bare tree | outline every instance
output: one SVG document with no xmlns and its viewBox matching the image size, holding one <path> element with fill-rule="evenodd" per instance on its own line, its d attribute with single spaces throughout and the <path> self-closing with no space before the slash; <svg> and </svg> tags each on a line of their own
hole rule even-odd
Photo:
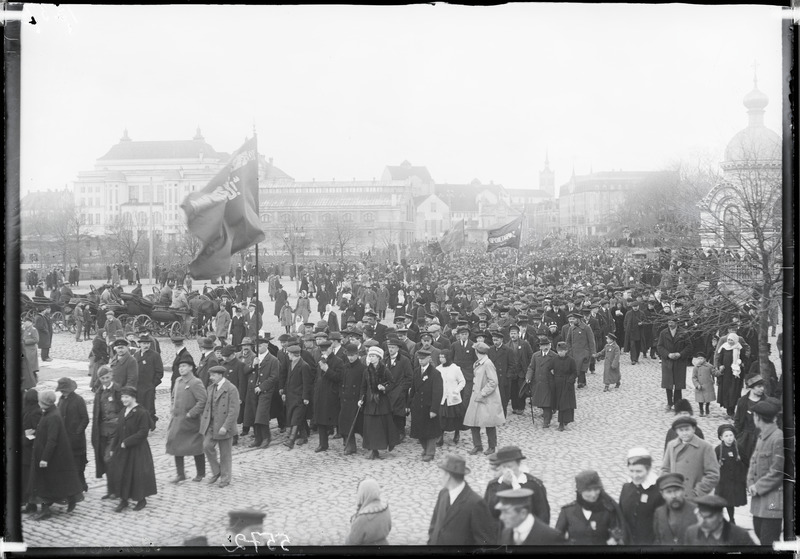
<svg viewBox="0 0 800 559">
<path fill-rule="evenodd" d="M 146 230 L 144 224 L 139 224 L 134 216 L 128 213 L 124 213 L 113 218 L 106 226 L 106 234 L 109 239 L 113 253 L 116 257 L 120 258 L 131 265 L 143 254 L 147 241 Z"/>
<path fill-rule="evenodd" d="M 87 219 L 77 206 L 69 205 L 60 210 L 50 213 L 47 218 L 49 232 L 53 239 L 57 252 L 61 255 L 63 268 L 67 269 L 69 259 L 74 259 L 79 267 L 81 263 L 81 245 L 88 237 L 87 232 Z"/>
<path fill-rule="evenodd" d="M 345 221 L 341 216 L 334 214 L 329 221 L 325 222 L 321 231 L 326 242 L 334 245 L 339 255 L 340 261 L 344 261 L 344 257 L 356 248 L 356 242 L 360 233 L 358 228 L 353 221 Z"/>
<path fill-rule="evenodd" d="M 178 257 L 176 263 L 181 268 L 185 267 L 195 259 L 202 249 L 202 241 L 191 233 L 185 225 L 181 228 L 174 247 L 175 253 Z"/>
</svg>

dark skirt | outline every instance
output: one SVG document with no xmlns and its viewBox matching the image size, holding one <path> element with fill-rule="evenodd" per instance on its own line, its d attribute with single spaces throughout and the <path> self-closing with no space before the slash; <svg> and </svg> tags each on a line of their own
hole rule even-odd
<svg viewBox="0 0 800 559">
<path fill-rule="evenodd" d="M 455 405 L 449 406 L 446 404 L 441 404 L 439 414 L 440 424 L 443 431 L 455 431 L 460 429 L 466 409 L 464 402 Z"/>
<path fill-rule="evenodd" d="M 564 409 L 562 410 L 558 410 L 558 422 L 561 423 L 566 424 L 574 422 L 574 415 L 575 409 Z"/>
<path fill-rule="evenodd" d="M 363 420 L 363 432 L 362 436 L 363 440 L 363 448 L 369 450 L 385 450 L 390 446 L 394 446 L 397 441 L 397 434 L 391 414 L 383 414 L 379 415 L 364 415 Z"/>
</svg>

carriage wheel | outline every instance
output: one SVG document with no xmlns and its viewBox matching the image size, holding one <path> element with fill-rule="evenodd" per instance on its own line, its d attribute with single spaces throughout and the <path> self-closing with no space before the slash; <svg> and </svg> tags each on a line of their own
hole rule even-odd
<svg viewBox="0 0 800 559">
<path fill-rule="evenodd" d="M 155 331 L 154 324 L 152 320 L 149 316 L 145 315 L 138 315 L 135 320 L 135 326 L 138 330 L 138 328 L 146 328 L 152 331 Z"/>
<path fill-rule="evenodd" d="M 169 329 L 169 335 L 172 336 L 179 336 L 183 334 L 182 325 L 180 321 L 176 321 L 174 322 L 173 322 Z"/>
<path fill-rule="evenodd" d="M 62 332 L 66 330 L 66 326 L 64 316 L 62 312 L 58 311 L 51 314 L 52 328 L 53 332 Z"/>
</svg>

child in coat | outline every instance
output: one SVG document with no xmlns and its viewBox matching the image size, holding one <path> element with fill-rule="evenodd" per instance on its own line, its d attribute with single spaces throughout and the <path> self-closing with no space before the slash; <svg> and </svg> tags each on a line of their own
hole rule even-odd
<svg viewBox="0 0 800 559">
<path fill-rule="evenodd" d="M 699 352 L 695 354 L 692 363 L 694 364 L 692 377 L 695 390 L 695 397 L 696 401 L 699 405 L 700 415 L 702 417 L 709 414 L 710 403 L 716 400 L 715 394 L 713 368 L 706 360 L 704 353 Z"/>
<path fill-rule="evenodd" d="M 715 493 L 726 500 L 728 504 L 727 509 L 730 522 L 734 525 L 734 507 L 747 505 L 746 481 L 748 465 L 743 462 L 739 446 L 735 439 L 735 428 L 729 424 L 723 424 L 718 429 L 718 436 L 721 442 L 714 450 L 719 463 L 720 471 L 720 478 Z"/>
<path fill-rule="evenodd" d="M 614 383 L 616 388 L 620 388 L 620 380 L 621 378 L 619 361 L 620 357 L 620 348 L 617 343 L 615 334 L 611 333 L 606 335 L 607 345 L 599 352 L 594 355 L 595 359 L 604 358 L 604 368 L 603 381 L 605 385 L 604 392 L 608 392 L 610 384 Z"/>
</svg>

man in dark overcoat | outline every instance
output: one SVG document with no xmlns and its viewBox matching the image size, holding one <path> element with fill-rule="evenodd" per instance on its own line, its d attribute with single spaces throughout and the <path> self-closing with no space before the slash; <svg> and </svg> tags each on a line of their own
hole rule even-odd
<svg viewBox="0 0 800 559">
<path fill-rule="evenodd" d="M 517 362 L 515 357 L 510 350 L 504 343 L 505 337 L 501 330 L 492 332 L 492 340 L 493 344 L 489 350 L 488 355 L 495 367 L 504 416 L 507 417 L 507 408 L 511 393 L 511 380 L 517 376 Z"/>
<path fill-rule="evenodd" d="M 88 491 L 84 473 L 87 460 L 87 452 L 85 431 L 89 424 L 88 412 L 85 400 L 75 392 L 77 384 L 74 380 L 68 377 L 63 377 L 58 380 L 57 390 L 63 394 L 58 403 L 58 408 L 63 420 L 80 480 L 84 491 Z"/>
<path fill-rule="evenodd" d="M 306 444 L 308 435 L 306 428 L 306 409 L 312 399 L 313 381 L 313 371 L 301 356 L 300 346 L 295 344 L 287 348 L 290 359 L 290 365 L 288 369 L 286 379 L 280 387 L 280 393 L 286 409 L 286 422 L 290 429 L 288 439 L 284 444 L 290 448 L 294 448 L 295 441 L 299 438 L 298 444 Z"/>
<path fill-rule="evenodd" d="M 267 448 L 271 442 L 271 434 L 269 428 L 271 415 L 270 411 L 273 395 L 280 381 L 280 364 L 279 359 L 269 352 L 269 340 L 260 336 L 257 340 L 257 354 L 252 363 L 252 371 L 248 378 L 248 385 L 245 400 L 245 409 L 243 423 L 245 428 L 252 426 L 254 431 L 254 442 L 249 446 L 254 447 Z"/>
<path fill-rule="evenodd" d="M 193 357 L 184 344 L 185 339 L 181 334 L 170 338 L 174 345 L 176 355 L 171 367 L 172 371 L 170 393 L 172 395 L 176 380 L 177 380 L 180 375 L 179 370 L 179 364 L 181 360 L 190 360 L 193 368 L 196 368 Z"/>
<path fill-rule="evenodd" d="M 473 366 L 477 358 L 473 342 L 469 340 L 470 331 L 468 326 L 463 325 L 458 328 L 458 340 L 451 345 L 450 353 L 451 361 L 460 367 L 464 376 L 466 384 L 461 392 L 462 401 L 468 403 L 472 395 L 474 375 Z"/>
<path fill-rule="evenodd" d="M 624 349 L 630 351 L 631 364 L 637 364 L 642 348 L 642 342 L 644 337 L 643 330 L 644 323 L 646 319 L 644 314 L 640 309 L 640 305 L 639 301 L 634 300 L 629 302 L 630 307 L 624 318 L 624 328 L 625 334 Z"/>
<path fill-rule="evenodd" d="M 401 353 L 401 345 L 405 345 L 396 337 L 392 336 L 387 339 L 388 354 L 385 359 L 385 364 L 391 379 L 390 387 L 387 393 L 392 412 L 392 417 L 399 436 L 398 442 L 402 442 L 405 437 L 406 414 L 408 394 L 412 381 L 412 367 L 409 357 Z"/>
<path fill-rule="evenodd" d="M 138 370 L 137 391 L 138 395 L 137 400 L 141 407 L 149 411 L 152 423 L 151 430 L 155 429 L 158 418 L 155 413 L 155 388 L 161 384 L 164 372 L 163 362 L 160 355 L 152 349 L 152 337 L 145 335 L 138 337 L 139 348 L 134 355 Z"/>
<path fill-rule="evenodd" d="M 486 546 L 495 543 L 497 535 L 496 526 L 486 503 L 466 482 L 464 478 L 470 472 L 463 457 L 449 454 L 439 466 L 442 470 L 441 478 L 443 489 L 439 492 L 430 524 L 428 545 L 467 546 L 471 545 Z"/>
<path fill-rule="evenodd" d="M 586 386 L 586 373 L 593 355 L 596 351 L 594 335 L 590 327 L 583 321 L 581 313 L 575 312 L 569 316 L 569 324 L 564 326 L 562 331 L 563 339 L 567 344 L 568 354 L 575 361 L 578 374 L 578 382 L 577 387 L 582 388 Z"/>
<path fill-rule="evenodd" d="M 113 382 L 113 377 L 109 365 L 101 365 L 98 371 L 99 382 L 93 404 L 93 409 L 91 435 L 91 441 L 94 449 L 96 478 L 102 478 L 105 473 L 107 477 L 107 493 L 102 499 L 112 498 L 116 493 L 111 452 L 114 446 L 119 422 L 119 416 L 122 412 L 121 387 Z"/>
<path fill-rule="evenodd" d="M 410 437 L 420 440 L 423 450 L 422 460 L 427 462 L 432 461 L 435 455 L 436 441 L 442 435 L 442 431 L 439 414 L 443 393 L 443 381 L 440 373 L 431 363 L 431 354 L 429 350 L 421 349 L 415 354 L 419 362 L 419 368 L 414 371 L 409 392 L 409 410 L 411 417 Z"/>
<path fill-rule="evenodd" d="M 524 411 L 525 399 L 520 397 L 520 390 L 525 382 L 526 372 L 532 357 L 533 351 L 529 342 L 520 338 L 520 327 L 516 324 L 509 325 L 509 341 L 507 345 L 516 362 L 516 375 L 510 380 L 510 394 L 513 414 L 522 415 Z"/>
<path fill-rule="evenodd" d="M 555 381 L 553 371 L 553 360 L 557 355 L 551 348 L 550 339 L 544 336 L 540 336 L 538 343 L 539 350 L 532 357 L 526 375 L 526 382 L 531 383 L 531 405 L 543 409 L 543 428 L 549 428 L 552 417 L 552 410 L 554 406 L 553 394 Z"/>
<path fill-rule="evenodd" d="M 114 354 L 109 363 L 114 378 L 114 382 L 121 387 L 129 386 L 136 387 L 138 382 L 138 366 L 135 358 L 131 355 L 128 341 L 123 338 L 115 340 L 112 344 Z"/>
<path fill-rule="evenodd" d="M 340 387 L 344 366 L 343 362 L 333 354 L 331 340 L 324 339 L 318 343 L 318 347 L 321 351 L 321 355 L 316 367 L 316 378 L 313 391 L 314 404 L 313 408 L 314 420 L 319 432 L 319 444 L 314 452 L 322 452 L 328 450 L 329 435 L 338 424 L 340 409 Z"/>
<path fill-rule="evenodd" d="M 357 450 L 355 434 L 361 434 L 363 425 L 363 415 L 358 404 L 361 392 L 363 377 L 366 367 L 359 358 L 358 347 L 354 344 L 345 344 L 344 349 L 346 358 L 345 358 L 340 386 L 340 409 L 338 421 L 339 431 L 344 439 L 345 450 L 344 455 L 355 454 Z M 352 435 L 349 434 L 352 427 Z"/>
<path fill-rule="evenodd" d="M 674 316 L 670 316 L 667 322 L 667 327 L 658 334 L 657 351 L 662 363 L 662 388 L 666 390 L 667 398 L 666 412 L 673 408 L 674 403 L 682 398 L 682 391 L 686 386 L 686 373 L 692 347 L 684 331 L 680 329 Z"/>
<path fill-rule="evenodd" d="M 530 496 L 534 492 L 530 489 L 521 487 L 517 489 L 504 489 L 498 493 L 498 503 L 492 508 L 497 512 L 502 523 L 498 545 L 560 545 L 565 543 L 561 533 L 550 527 L 546 521 L 542 521 L 533 513 Z"/>
<path fill-rule="evenodd" d="M 207 388 L 210 382 L 210 380 L 208 372 L 211 367 L 219 365 L 218 361 L 215 354 L 215 347 L 213 342 L 214 341 L 207 337 L 203 337 L 198 340 L 198 344 L 201 350 L 201 357 L 197 366 L 196 376 L 202 381 L 205 388 Z"/>
<path fill-rule="evenodd" d="M 52 329 L 52 321 L 50 317 L 50 308 L 46 308 L 36 315 L 35 326 L 39 334 L 38 346 L 41 350 L 41 355 L 42 361 L 52 361 L 49 355 L 52 339 L 53 330 Z"/>
</svg>

